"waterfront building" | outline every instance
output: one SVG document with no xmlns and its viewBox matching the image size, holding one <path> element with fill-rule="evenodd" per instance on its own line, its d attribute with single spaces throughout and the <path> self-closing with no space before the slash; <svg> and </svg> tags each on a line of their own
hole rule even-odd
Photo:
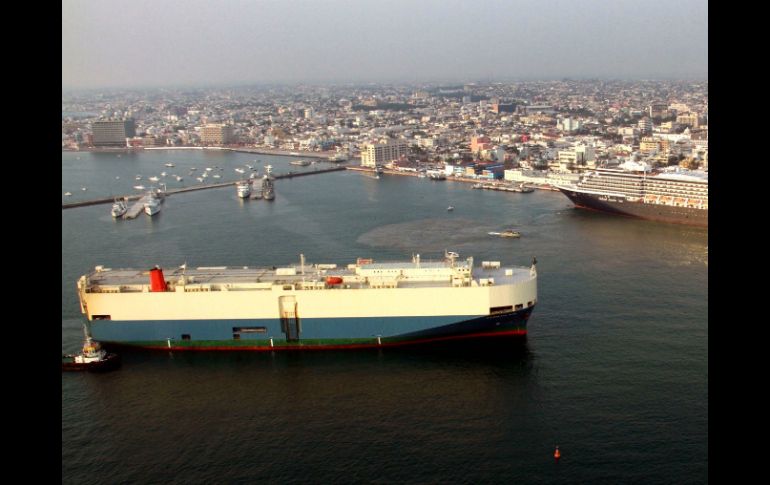
<svg viewBox="0 0 770 485">
<path fill-rule="evenodd" d="M 575 168 L 586 167 L 595 167 L 595 163 L 596 159 L 595 154 L 595 149 L 593 146 L 581 144 L 567 150 L 560 150 L 558 153 L 558 165 L 561 171 L 570 171 Z"/>
<path fill-rule="evenodd" d="M 365 144 L 361 151 L 361 166 L 374 168 L 378 165 L 383 165 L 398 159 L 408 154 L 408 145 L 405 140 L 395 139 L 391 139 L 385 142 Z"/>
<path fill-rule="evenodd" d="M 201 130 L 201 143 L 205 145 L 225 145 L 233 142 L 234 136 L 233 127 L 225 124 L 205 124 Z"/>
<path fill-rule="evenodd" d="M 100 147 L 127 147 L 127 138 L 133 138 L 136 134 L 134 119 L 127 119 L 125 120 L 110 120 L 96 121 L 92 123 L 93 141 L 93 146 Z"/>
<path fill-rule="evenodd" d="M 226 145 L 233 142 L 234 137 L 233 134 L 233 128 L 232 126 L 219 123 L 210 123 L 203 126 L 201 130 L 201 143 L 205 145 Z"/>
<path fill-rule="evenodd" d="M 537 170 L 515 169 L 504 170 L 504 180 L 519 183 L 524 183 L 542 185 L 556 185 L 568 183 L 577 183 L 580 178 L 580 174 L 550 172 Z"/>
</svg>

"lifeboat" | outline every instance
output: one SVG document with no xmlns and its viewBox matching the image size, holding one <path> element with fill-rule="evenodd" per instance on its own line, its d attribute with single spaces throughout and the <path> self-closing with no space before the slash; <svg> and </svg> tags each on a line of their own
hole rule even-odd
<svg viewBox="0 0 770 485">
<path fill-rule="evenodd" d="M 343 279 L 342 277 L 334 276 L 330 276 L 326 278 L 326 283 L 329 285 L 338 285 L 343 283 Z"/>
</svg>

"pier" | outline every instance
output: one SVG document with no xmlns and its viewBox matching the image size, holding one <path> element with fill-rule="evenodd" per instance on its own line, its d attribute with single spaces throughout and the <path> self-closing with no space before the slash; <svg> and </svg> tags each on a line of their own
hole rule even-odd
<svg viewBox="0 0 770 485">
<path fill-rule="evenodd" d="M 68 209 L 80 207 L 104 204 L 111 204 L 117 199 L 122 199 L 128 201 L 140 201 L 129 209 L 126 216 L 131 213 L 138 204 L 140 208 L 140 212 L 144 202 L 141 200 L 147 195 L 141 194 L 127 194 L 129 195 L 113 196 L 61 204 L 63 209 Z M 161 193 L 165 196 L 201 190 L 220 188 L 230 186 L 234 186 L 241 180 L 237 181 L 224 182 L 171 189 Z M 277 174 L 272 176 L 273 179 L 281 179 L 320 174 L 325 173 L 346 170 L 346 166 L 337 166 L 332 168 L 299 172 L 291 172 L 284 174 Z M 132 218 L 137 216 L 128 217 L 126 218 Z"/>
<path fill-rule="evenodd" d="M 148 196 L 144 195 L 137 202 L 132 205 L 122 217 L 122 218 L 127 219 L 134 219 L 143 211 L 145 202 L 149 201 L 148 200 Z"/>
</svg>

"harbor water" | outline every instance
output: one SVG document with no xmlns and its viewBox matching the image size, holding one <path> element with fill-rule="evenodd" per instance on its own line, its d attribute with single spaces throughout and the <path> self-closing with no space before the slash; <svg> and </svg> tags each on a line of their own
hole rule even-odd
<svg viewBox="0 0 770 485">
<path fill-rule="evenodd" d="M 275 181 L 275 201 L 238 199 L 234 186 L 168 196 L 157 216 L 113 221 L 109 204 L 62 210 L 62 352 L 73 353 L 82 345 L 82 320 L 76 292 L 76 279 L 97 266 L 138 268 L 192 266 L 272 266 L 298 262 L 301 252 L 309 263 L 350 263 L 363 256 L 377 260 L 441 258 L 446 249 L 479 261 L 498 260 L 505 265 L 527 266 L 537 257 L 540 299 L 528 323 L 529 335 L 519 343 L 481 351 L 473 348 L 271 353 L 202 353 L 124 352 L 122 369 L 107 374 L 62 373 L 62 483 L 410 483 L 703 483 L 708 482 L 708 230 L 631 219 L 578 210 L 559 192 L 537 191 L 528 194 L 473 190 L 471 184 L 387 175 L 376 179 L 358 172 L 342 171 Z M 168 182 L 168 188 L 199 184 L 195 179 L 208 166 L 225 181 L 242 178 L 235 168 L 273 166 L 276 174 L 331 167 L 324 161 L 303 168 L 288 162 L 303 158 L 195 150 L 133 153 L 62 152 L 62 195 L 63 202 L 138 193 L 132 188 L 165 171 L 185 178 Z M 521 238 L 500 238 L 487 234 L 510 229 L 521 232 Z M 562 458 L 552 458 L 557 445 Z"/>
</svg>

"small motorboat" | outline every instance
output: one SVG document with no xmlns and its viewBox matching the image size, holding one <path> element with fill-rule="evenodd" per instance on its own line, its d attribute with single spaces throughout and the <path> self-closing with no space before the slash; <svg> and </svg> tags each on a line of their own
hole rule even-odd
<svg viewBox="0 0 770 485">
<path fill-rule="evenodd" d="M 84 326 L 84 331 L 86 335 L 82 351 L 78 354 L 62 354 L 62 371 L 82 371 L 101 372 L 110 371 L 116 369 L 120 366 L 121 362 L 120 355 L 113 353 L 109 353 L 102 349 L 99 343 L 92 340 Z"/>
<path fill-rule="evenodd" d="M 489 235 L 508 238 L 518 238 L 521 236 L 519 232 L 511 230 L 506 230 L 502 232 L 488 232 Z"/>
<path fill-rule="evenodd" d="M 454 207 L 452 206 L 448 206 L 447 211 L 453 211 L 454 209 Z"/>
</svg>

